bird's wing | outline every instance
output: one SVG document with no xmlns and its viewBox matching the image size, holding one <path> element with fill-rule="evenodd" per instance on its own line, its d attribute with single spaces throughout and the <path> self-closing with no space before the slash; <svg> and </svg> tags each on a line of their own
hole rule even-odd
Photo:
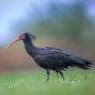
<svg viewBox="0 0 95 95">
<path fill-rule="evenodd" d="M 40 52 L 39 51 L 40 56 L 39 54 L 40 60 L 42 58 L 44 61 L 43 60 L 44 64 L 45 64 L 51 67 L 58 68 L 63 68 L 64 66 L 64 68 L 68 66 L 68 62 L 67 64 L 68 57 L 67 56 L 71 54 L 65 53 L 63 49 L 52 48 L 50 47 L 45 47 L 47 48 L 43 48 L 39 50 Z M 41 57 L 41 56 L 42 56 L 43 57 Z"/>
<path fill-rule="evenodd" d="M 85 69 L 89 69 L 87 68 L 91 65 L 90 61 L 88 61 L 79 57 L 73 55 L 64 51 L 63 49 L 60 49 L 48 47 L 46 49 L 45 47 L 43 51 L 44 57 L 47 61 L 46 63 L 51 65 L 52 66 L 60 68 L 62 67 L 63 68 L 67 67 L 66 68 L 69 66 L 75 66 Z"/>
</svg>

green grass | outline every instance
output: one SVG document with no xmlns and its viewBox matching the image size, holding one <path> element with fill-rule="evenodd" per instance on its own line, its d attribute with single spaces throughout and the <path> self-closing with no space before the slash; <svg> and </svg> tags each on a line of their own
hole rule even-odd
<svg viewBox="0 0 95 95">
<path fill-rule="evenodd" d="M 95 95 L 95 70 L 86 70 L 74 69 L 70 69 L 66 71 L 65 70 L 64 77 L 65 75 L 65 80 L 63 81 L 61 77 L 56 75 L 55 73 L 51 72 L 50 79 L 48 83 L 45 82 L 46 76 L 45 72 L 40 71 L 38 72 L 33 72 L 13 73 L 4 74 L 0 75 L 0 95 Z"/>
</svg>

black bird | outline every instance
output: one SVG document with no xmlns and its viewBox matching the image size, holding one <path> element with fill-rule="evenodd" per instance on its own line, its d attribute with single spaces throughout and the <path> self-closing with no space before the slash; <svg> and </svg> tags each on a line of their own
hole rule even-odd
<svg viewBox="0 0 95 95">
<path fill-rule="evenodd" d="M 45 69 L 46 69 L 47 73 L 47 82 L 49 79 L 50 70 L 52 70 L 56 72 L 57 74 L 59 73 L 64 80 L 63 72 L 61 71 L 63 71 L 69 67 L 71 66 L 71 67 L 75 66 L 83 69 L 89 69 L 92 63 L 88 60 L 83 59 L 75 56 L 71 54 L 65 52 L 64 49 L 55 48 L 53 47 L 49 47 L 41 48 L 34 46 L 31 40 L 34 39 L 36 39 L 36 37 L 31 34 L 27 33 L 22 33 L 24 34 L 19 35 L 9 46 L 13 45 L 16 41 L 22 40 L 24 43 L 25 48 L 27 52 L 35 61 L 39 66 Z"/>
</svg>

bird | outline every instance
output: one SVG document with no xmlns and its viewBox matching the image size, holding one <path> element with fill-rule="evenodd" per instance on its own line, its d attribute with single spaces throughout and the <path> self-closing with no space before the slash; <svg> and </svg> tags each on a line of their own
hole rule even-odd
<svg viewBox="0 0 95 95">
<path fill-rule="evenodd" d="M 51 69 L 52 70 L 58 74 L 60 74 L 60 75 L 64 81 L 64 76 L 63 72 L 70 67 L 74 67 L 74 66 L 85 70 L 90 69 L 90 68 L 92 64 L 92 62 L 86 59 L 78 57 L 70 53 L 67 53 L 64 49 L 60 48 L 52 47 L 40 47 L 34 46 L 33 41 L 33 40 L 37 38 L 33 35 L 27 32 L 25 32 L 23 33 L 18 36 L 17 37 L 16 39 L 9 44 L 8 48 L 12 46 L 12 45 L 18 41 L 22 40 L 24 44 L 25 49 L 27 52 L 34 60 L 37 65 L 46 70 L 47 76 L 46 81 L 50 80 L 49 79 Z"/>
</svg>

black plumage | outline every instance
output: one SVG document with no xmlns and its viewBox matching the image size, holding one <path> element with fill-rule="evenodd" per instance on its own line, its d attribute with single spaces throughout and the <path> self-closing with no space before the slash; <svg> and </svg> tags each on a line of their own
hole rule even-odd
<svg viewBox="0 0 95 95">
<path fill-rule="evenodd" d="M 64 51 L 64 49 L 62 49 L 51 47 L 45 47 L 43 48 L 35 47 L 32 42 L 31 39 L 35 38 L 34 36 L 29 34 L 30 33 L 25 33 L 19 36 L 19 37 L 23 38 L 20 40 L 23 40 L 25 47 L 26 50 L 31 57 L 32 55 L 32 57 L 39 66 L 45 69 L 46 69 L 47 73 L 47 80 L 49 80 L 50 69 L 51 70 L 53 70 L 61 75 L 64 80 L 63 72 L 61 72 L 67 69 L 71 66 L 71 67 L 75 66 L 83 69 L 89 69 L 92 63 L 89 61 L 75 56 Z"/>
</svg>

